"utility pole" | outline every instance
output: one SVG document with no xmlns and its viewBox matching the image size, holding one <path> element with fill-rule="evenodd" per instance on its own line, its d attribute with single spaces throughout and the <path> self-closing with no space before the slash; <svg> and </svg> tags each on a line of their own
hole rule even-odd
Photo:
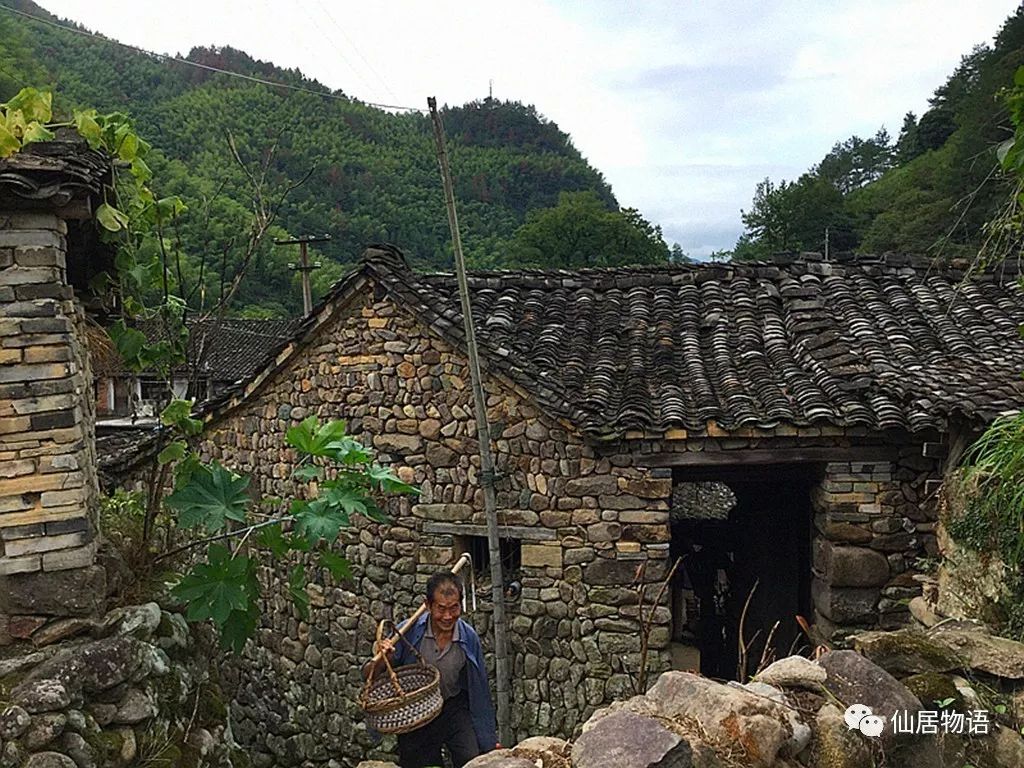
<svg viewBox="0 0 1024 768">
<path fill-rule="evenodd" d="M 824 261 L 828 262 L 830 255 L 830 231 L 828 226 L 826 226 L 824 234 L 825 235 L 824 246 Z"/>
<path fill-rule="evenodd" d="M 434 97 L 429 97 L 428 104 L 432 119 L 439 165 L 441 171 L 454 252 L 459 293 L 464 323 L 476 418 L 481 466 L 480 479 L 483 488 L 492 586 L 494 644 L 496 675 L 497 711 L 499 741 L 506 746 L 511 746 L 512 738 L 510 726 L 509 666 L 504 597 L 504 587 L 496 507 L 494 462 L 491 450 L 491 441 L 464 259 L 454 197 L 453 186 L 443 128 Z"/>
<path fill-rule="evenodd" d="M 331 236 L 327 234 L 321 236 L 308 235 L 286 240 L 274 240 L 275 245 L 287 245 L 298 244 L 300 248 L 300 264 L 289 263 L 288 267 L 293 271 L 297 271 L 301 273 L 303 297 L 303 316 L 307 316 L 311 313 L 312 305 L 310 278 L 310 273 L 323 265 L 319 262 L 309 263 L 307 249 L 308 243 L 316 243 L 327 242 L 331 240 Z"/>
</svg>

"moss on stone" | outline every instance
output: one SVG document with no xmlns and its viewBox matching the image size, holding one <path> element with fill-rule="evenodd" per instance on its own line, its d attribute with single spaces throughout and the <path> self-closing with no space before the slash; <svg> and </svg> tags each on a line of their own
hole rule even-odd
<svg viewBox="0 0 1024 768">
<path fill-rule="evenodd" d="M 207 725 L 211 724 L 222 725 L 226 723 L 228 715 L 228 709 L 223 699 L 222 693 L 219 687 L 205 683 L 201 688 L 197 710 L 197 722 Z"/>
<path fill-rule="evenodd" d="M 107 730 L 87 730 L 80 735 L 96 753 L 98 765 L 104 765 L 113 764 L 120 755 L 126 738 L 118 732 Z"/>
<path fill-rule="evenodd" d="M 919 699 L 925 709 L 946 709 L 963 712 L 967 709 L 964 699 L 950 678 L 937 672 L 925 672 L 908 677 L 901 682 Z M 952 701 L 940 706 L 939 702 L 946 702 L 952 698 Z"/>
<path fill-rule="evenodd" d="M 945 672 L 963 668 L 964 662 L 954 651 L 947 646 L 930 638 L 923 633 L 913 630 L 900 630 L 892 632 L 872 632 L 854 638 L 854 648 L 887 671 L 896 676 L 916 674 L 923 672 Z"/>
</svg>

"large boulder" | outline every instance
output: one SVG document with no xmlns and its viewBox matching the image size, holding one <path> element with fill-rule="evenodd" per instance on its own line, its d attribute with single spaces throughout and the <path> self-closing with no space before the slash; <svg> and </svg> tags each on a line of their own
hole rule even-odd
<svg viewBox="0 0 1024 768">
<path fill-rule="evenodd" d="M 900 677 L 932 672 L 942 673 L 964 668 L 964 661 L 956 651 L 938 635 L 930 635 L 912 628 L 893 631 L 874 631 L 861 633 L 852 638 L 853 648 L 858 652 L 893 675 Z"/>
<path fill-rule="evenodd" d="M 31 679 L 55 679 L 64 684 L 69 691 L 81 691 L 92 693 L 105 690 L 148 673 L 153 662 L 153 651 L 151 647 L 133 637 L 125 635 L 112 637 L 71 648 L 64 649 L 37 667 L 30 675 Z"/>
<path fill-rule="evenodd" d="M 524 758 L 518 757 L 509 749 L 499 749 L 478 756 L 465 764 L 465 768 L 536 768 L 534 763 Z"/>
<path fill-rule="evenodd" d="M 791 732 L 790 738 L 782 746 L 779 753 L 784 756 L 794 756 L 802 752 L 809 745 L 812 735 L 811 729 L 802 719 L 797 709 L 789 704 L 783 691 L 780 689 L 762 682 L 753 681 L 739 687 L 755 694 L 777 702 L 782 706 L 788 720 Z M 740 685 L 737 683 L 730 683 L 730 685 Z"/>
<path fill-rule="evenodd" d="M 576 768 L 604 768 L 612 766 L 616 768 L 714 768 L 720 764 L 710 751 L 699 746 L 695 748 L 679 730 L 662 721 L 625 709 L 619 709 L 601 717 L 577 739 L 572 749 L 572 765 Z"/>
<path fill-rule="evenodd" d="M 570 742 L 556 737 L 542 736 L 536 736 L 522 740 L 513 748 L 513 753 L 518 757 L 525 758 L 538 768 L 568 768 L 570 761 L 572 746 Z"/>
<path fill-rule="evenodd" d="M 822 691 L 827 675 L 824 669 L 812 661 L 802 656 L 794 655 L 774 662 L 756 675 L 753 680 L 779 688 L 789 688 L 804 689 L 816 692 Z"/>
<path fill-rule="evenodd" d="M 626 710 L 634 714 L 678 723 L 684 728 L 681 732 L 695 749 L 694 760 L 697 756 L 696 747 L 700 743 L 714 749 L 727 747 L 733 753 L 742 753 L 745 767 L 754 768 L 769 768 L 782 753 L 793 735 L 787 706 L 739 687 L 723 685 L 693 673 L 672 671 L 664 673 L 647 693 L 598 712 L 584 725 L 584 732 L 600 723 L 601 719 L 617 711 Z"/>
<path fill-rule="evenodd" d="M 868 738 L 855 729 L 850 729 L 845 722 L 843 712 L 831 704 L 825 704 L 818 712 L 815 719 L 812 768 L 862 768 L 872 765 L 872 750 Z"/>
<path fill-rule="evenodd" d="M 896 711 L 914 713 L 921 709 L 921 703 L 906 687 L 884 669 L 852 650 L 839 650 L 824 654 L 818 661 L 827 674 L 825 688 L 845 706 L 862 705 L 870 708 L 872 713 L 885 718 L 884 729 L 880 736 L 882 743 L 887 749 L 897 744 L 917 738 L 914 734 L 895 734 L 891 717 Z"/>
<path fill-rule="evenodd" d="M 982 631 L 955 626 L 947 627 L 940 624 L 929 633 L 929 638 L 943 643 L 959 655 L 970 668 L 1000 677 L 1017 680 L 1024 679 L 1024 644 L 1005 638 L 988 634 Z"/>
</svg>

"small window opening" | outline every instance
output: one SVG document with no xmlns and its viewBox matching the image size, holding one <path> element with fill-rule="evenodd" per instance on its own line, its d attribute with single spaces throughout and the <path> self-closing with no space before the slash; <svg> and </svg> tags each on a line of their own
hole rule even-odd
<svg viewBox="0 0 1024 768">
<path fill-rule="evenodd" d="M 458 535 L 454 537 L 454 546 L 456 559 L 464 553 L 470 553 L 474 570 L 477 575 L 489 576 L 490 570 L 490 555 L 487 537 L 481 536 Z M 499 544 L 503 573 L 506 580 L 521 568 L 521 542 L 515 539 L 501 538 Z"/>
</svg>

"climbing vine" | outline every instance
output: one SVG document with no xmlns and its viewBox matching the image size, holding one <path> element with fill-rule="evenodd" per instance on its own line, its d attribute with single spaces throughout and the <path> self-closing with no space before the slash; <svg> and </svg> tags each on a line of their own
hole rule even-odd
<svg viewBox="0 0 1024 768">
<path fill-rule="evenodd" d="M 321 423 L 313 416 L 286 431 L 286 441 L 299 458 L 292 480 L 297 493 L 291 502 L 269 497 L 255 501 L 250 479 L 217 462 L 204 462 L 199 454 L 204 424 L 191 397 L 173 397 L 160 414 L 162 430 L 149 476 L 141 546 L 152 563 L 175 561 L 179 555 L 191 554 L 186 572 L 175 577 L 170 592 L 184 603 L 189 621 L 209 621 L 217 627 L 223 647 L 239 653 L 259 622 L 261 594 L 274 585 L 260 583 L 261 558 L 283 559 L 298 552 L 297 563 L 290 569 L 286 589 L 299 613 L 307 619 L 310 601 L 306 589 L 310 567 L 324 568 L 339 580 L 350 577 L 347 561 L 333 550 L 341 534 L 356 513 L 380 522 L 387 520 L 376 500 L 383 494 L 419 492 L 375 462 L 371 451 L 347 434 L 344 421 Z M 96 225 L 115 252 L 115 275 L 95 288 L 112 291 L 121 316 L 108 332 L 126 366 L 134 372 L 156 373 L 170 391 L 172 370 L 186 360 L 188 347 L 187 302 L 174 291 L 182 286 L 172 278 L 166 235 L 169 226 L 188 209 L 177 196 L 159 198 L 150 187 L 153 174 L 145 159 L 152 147 L 137 135 L 127 114 L 99 114 L 94 110 L 76 110 L 69 122 L 54 122 L 51 93 L 27 87 L 0 107 L 0 157 L 9 157 L 33 142 L 54 140 L 58 128 L 74 128 L 90 147 L 113 158 L 113 175 L 95 212 Z M 261 189 L 256 189 L 254 222 L 248 237 L 247 258 L 254 253 L 284 198 L 274 207 L 264 203 Z M 149 552 L 153 521 L 165 511 L 186 540 L 178 546 L 168 543 L 163 552 Z M 164 338 L 151 340 L 124 319 L 160 319 Z M 222 314 L 233 292 L 226 291 L 216 308 Z M 241 160 L 229 136 L 233 157 Z"/>
</svg>

